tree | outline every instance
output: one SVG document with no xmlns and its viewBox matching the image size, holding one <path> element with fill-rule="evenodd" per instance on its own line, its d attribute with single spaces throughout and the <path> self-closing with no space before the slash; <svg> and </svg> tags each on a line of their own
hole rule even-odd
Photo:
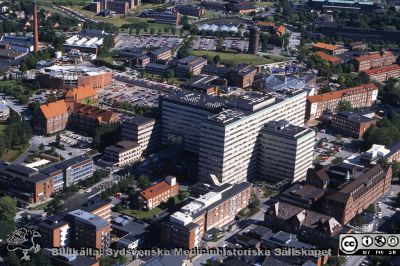
<svg viewBox="0 0 400 266">
<path fill-rule="evenodd" d="M 215 55 L 213 58 L 213 62 L 216 64 L 219 64 L 221 61 L 221 57 L 219 55 Z"/>
<path fill-rule="evenodd" d="M 150 29 L 150 34 L 153 35 L 155 34 L 155 29 L 153 28 Z"/>
<path fill-rule="evenodd" d="M 62 210 L 63 209 L 63 205 L 61 201 L 62 200 L 57 199 L 53 199 L 46 207 L 44 211 L 45 211 L 47 215 L 52 215 Z"/>
<path fill-rule="evenodd" d="M 144 189 L 150 186 L 151 183 L 149 177 L 145 175 L 140 175 L 137 181 L 138 182 L 138 186 L 142 188 L 143 189 Z"/>
<path fill-rule="evenodd" d="M 180 200 L 182 201 L 190 197 L 190 192 L 186 191 L 182 191 L 182 192 L 178 194 L 179 201 Z"/>
<path fill-rule="evenodd" d="M 346 111 L 351 111 L 353 109 L 351 105 L 351 102 L 346 100 L 341 100 L 338 104 L 337 108 L 336 109 L 337 112 Z"/>
<path fill-rule="evenodd" d="M 260 201 L 256 195 L 254 194 L 252 194 L 250 202 L 248 208 L 252 210 L 259 209 L 260 207 Z"/>
<path fill-rule="evenodd" d="M 173 69 L 168 69 L 166 74 L 166 78 L 169 80 L 173 80 L 174 78 L 174 73 Z"/>
<path fill-rule="evenodd" d="M 334 164 L 338 164 L 343 162 L 345 160 L 341 157 L 335 157 L 332 162 Z"/>
<path fill-rule="evenodd" d="M 375 204 L 373 203 L 371 204 L 366 208 L 366 212 L 372 214 L 374 214 L 376 211 Z"/>
<path fill-rule="evenodd" d="M 15 229 L 15 223 L 14 219 L 16 214 L 16 201 L 12 198 L 8 196 L 5 196 L 0 198 L 0 239 L 6 239 L 9 234 Z"/>
<path fill-rule="evenodd" d="M 21 261 L 19 257 L 14 253 L 16 252 L 8 252 L 6 259 L 8 261 L 8 265 L 11 266 L 19 266 L 21 265 Z"/>
</svg>

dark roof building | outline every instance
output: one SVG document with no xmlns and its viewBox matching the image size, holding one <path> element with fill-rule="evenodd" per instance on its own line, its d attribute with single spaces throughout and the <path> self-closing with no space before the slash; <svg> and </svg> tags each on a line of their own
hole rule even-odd
<svg viewBox="0 0 400 266">
<path fill-rule="evenodd" d="M 0 161 L 0 179 L 1 189 L 9 194 L 10 194 L 23 201 L 30 203 L 39 203 L 48 200 L 54 191 L 53 178 L 43 174 L 31 168 L 25 166 L 14 164 L 9 164 L 3 161 Z"/>
</svg>

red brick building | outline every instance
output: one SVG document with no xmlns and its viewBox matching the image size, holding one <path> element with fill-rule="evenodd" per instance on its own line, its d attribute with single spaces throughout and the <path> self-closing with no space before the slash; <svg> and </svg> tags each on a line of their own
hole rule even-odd
<svg viewBox="0 0 400 266">
<path fill-rule="evenodd" d="M 75 129 L 80 130 L 87 132 L 94 132 L 97 126 L 102 125 L 109 125 L 118 121 L 118 117 L 113 111 L 109 110 L 105 110 L 95 106 L 91 106 L 79 103 L 75 103 L 74 107 L 71 114 L 68 125 Z"/>
<path fill-rule="evenodd" d="M 363 71 L 362 74 L 371 80 L 373 80 L 378 82 L 382 82 L 386 81 L 391 78 L 399 78 L 400 76 L 400 65 L 396 64 L 385 66 L 384 67 L 367 70 Z"/>
<path fill-rule="evenodd" d="M 352 112 L 344 111 L 339 113 L 332 116 L 331 127 L 335 132 L 340 133 L 346 136 L 358 139 L 362 138 L 366 130 L 371 126 L 376 125 L 377 121 L 373 119 Z"/>
<path fill-rule="evenodd" d="M 69 89 L 65 95 L 65 101 L 68 107 L 73 108 L 74 103 L 77 102 L 84 104 L 95 105 L 97 105 L 98 99 L 97 93 L 96 90 L 90 87 L 77 87 L 79 88 Z"/>
<path fill-rule="evenodd" d="M 340 46 L 330 44 L 319 42 L 318 42 L 313 45 L 314 52 L 315 51 L 321 51 L 327 53 L 331 55 L 337 55 L 342 54 L 348 50 Z"/>
<path fill-rule="evenodd" d="M 392 52 L 388 51 L 383 51 L 385 52 L 373 53 L 357 57 L 355 59 L 356 67 L 358 72 L 360 72 L 376 68 L 380 68 L 386 66 L 391 65 L 396 62 L 396 56 L 394 56 Z"/>
<path fill-rule="evenodd" d="M 165 180 L 150 187 L 140 193 L 139 200 L 142 206 L 147 209 L 151 209 L 161 204 L 162 202 L 166 202 L 170 198 L 176 196 L 179 192 L 179 185 L 176 181 L 176 177 L 168 176 L 165 179 Z"/>
<path fill-rule="evenodd" d="M 52 134 L 60 131 L 65 129 L 68 121 L 68 115 L 67 106 L 64 100 L 58 100 L 58 101 L 42 105 L 40 107 L 37 113 L 34 118 L 34 127 L 36 131 L 43 135 Z"/>
<path fill-rule="evenodd" d="M 348 176 L 350 176 L 347 181 L 342 184 L 339 189 L 332 193 L 328 193 L 324 198 L 321 210 L 326 214 L 334 217 L 344 224 L 349 223 L 356 215 L 360 213 L 370 205 L 377 201 L 382 196 L 390 191 L 392 176 L 392 167 L 386 168 L 378 164 L 376 165 L 353 173 L 348 169 Z M 355 173 L 360 173 L 361 175 L 356 178 L 352 179 L 351 175 Z M 324 174 L 325 169 L 324 169 L 318 174 Z"/>
<path fill-rule="evenodd" d="M 181 247 L 191 249 L 199 246 L 200 240 L 204 233 L 213 228 L 221 229 L 227 226 L 234 221 L 236 215 L 239 211 L 248 206 L 251 197 L 252 189 L 252 184 L 245 182 L 237 184 L 225 184 L 218 187 L 213 191 L 206 194 L 194 200 L 185 206 L 179 211 L 170 216 L 170 220 L 162 222 L 161 227 L 161 239 L 165 245 L 176 247 Z"/>
<path fill-rule="evenodd" d="M 320 118 L 323 114 L 328 113 L 332 113 L 336 111 L 339 102 L 344 101 L 349 101 L 353 108 L 370 107 L 377 100 L 378 92 L 378 88 L 374 84 L 370 83 L 369 84 L 365 84 L 355 87 L 337 91 L 307 97 L 306 118 L 309 119 L 316 119 Z"/>
<path fill-rule="evenodd" d="M 278 202 L 273 205 L 265 212 L 264 221 L 266 227 L 276 230 L 281 230 L 289 233 L 293 233 L 297 235 L 301 241 L 314 244 L 321 248 L 331 248 L 337 251 L 339 235 L 350 232 L 347 228 L 342 226 L 335 218 L 286 203 L 282 202 Z"/>
<path fill-rule="evenodd" d="M 25 166 L 14 164 L 9 164 L 0 160 L 0 189 L 7 192 L 7 194 L 12 195 L 20 200 L 29 204 L 34 204 L 43 202 L 49 200 L 54 192 L 54 182 L 53 177 L 46 176 L 31 168 Z"/>
<path fill-rule="evenodd" d="M 342 60 L 340 58 L 333 56 L 332 56 L 321 51 L 317 51 L 319 52 L 315 52 L 314 55 L 315 55 L 321 59 L 324 60 L 328 61 L 331 65 L 338 65 L 342 63 Z"/>
</svg>

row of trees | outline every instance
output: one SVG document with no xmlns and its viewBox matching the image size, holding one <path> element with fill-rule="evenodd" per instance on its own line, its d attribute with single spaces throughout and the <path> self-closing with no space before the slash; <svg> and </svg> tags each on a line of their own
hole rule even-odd
<svg viewBox="0 0 400 266">
<path fill-rule="evenodd" d="M 366 149 L 370 148 L 374 144 L 378 144 L 385 145 L 390 144 L 396 140 L 400 138 L 400 114 L 397 113 L 387 118 L 384 118 L 378 121 L 377 125 L 373 127 L 369 127 L 364 134 L 363 139 L 362 148 Z"/>
<path fill-rule="evenodd" d="M 114 124 L 108 125 L 102 125 L 96 128 L 94 136 L 94 144 L 97 149 L 102 150 L 106 147 L 111 145 L 115 143 L 119 140 L 121 128 L 119 124 L 115 123 Z"/>
<path fill-rule="evenodd" d="M 10 117 L 9 121 L 10 121 L 6 129 L 0 136 L 0 157 L 8 150 L 20 146 L 25 146 L 29 141 L 32 136 L 32 130 L 30 124 L 19 116 L 14 114 Z"/>
<path fill-rule="evenodd" d="M 23 72 L 25 72 L 30 69 L 34 69 L 36 66 L 37 62 L 38 62 L 42 60 L 47 60 L 53 57 L 54 57 L 55 51 L 54 49 L 44 49 L 46 50 L 42 50 L 37 53 L 31 53 L 27 56 L 23 58 L 20 64 L 20 70 Z"/>
</svg>

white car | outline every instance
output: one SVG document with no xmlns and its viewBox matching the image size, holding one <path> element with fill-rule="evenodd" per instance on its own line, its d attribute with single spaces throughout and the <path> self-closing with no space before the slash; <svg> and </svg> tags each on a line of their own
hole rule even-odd
<svg viewBox="0 0 400 266">
<path fill-rule="evenodd" d="M 90 188 L 88 189 L 84 192 L 89 193 L 93 190 Z"/>
<path fill-rule="evenodd" d="M 377 216 L 380 220 L 382 217 L 382 212 L 377 212 Z"/>
</svg>

